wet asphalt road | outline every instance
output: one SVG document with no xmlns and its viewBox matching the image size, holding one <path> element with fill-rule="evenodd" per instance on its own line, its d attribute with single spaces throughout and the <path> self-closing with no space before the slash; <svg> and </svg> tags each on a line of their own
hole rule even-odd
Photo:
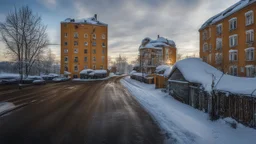
<svg viewBox="0 0 256 144">
<path fill-rule="evenodd" d="M 48 84 L 43 86 L 34 86 L 25 88 L 21 90 L 15 89 L 8 87 L 0 86 L 0 101 L 12 102 L 17 106 L 22 106 L 22 107 L 7 114 L 0 117 L 0 144 L 19 144 L 23 143 L 28 144 L 110 144 L 159 144 L 163 143 L 163 136 L 160 130 L 152 119 L 138 103 L 120 83 L 121 76 L 106 81 L 92 82 L 69 82 Z"/>
</svg>

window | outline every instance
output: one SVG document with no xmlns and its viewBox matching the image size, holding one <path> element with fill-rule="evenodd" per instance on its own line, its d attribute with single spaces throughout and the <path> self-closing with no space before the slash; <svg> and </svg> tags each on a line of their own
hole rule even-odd
<svg viewBox="0 0 256 144">
<path fill-rule="evenodd" d="M 88 42 L 84 42 L 84 46 L 88 46 Z"/>
<path fill-rule="evenodd" d="M 78 66 L 76 64 L 74 67 L 74 71 L 77 72 L 78 70 Z"/>
<path fill-rule="evenodd" d="M 74 62 L 78 62 L 78 57 L 75 57 L 74 60 Z"/>
<path fill-rule="evenodd" d="M 102 46 L 102 47 L 106 47 L 105 43 L 103 41 Z"/>
<path fill-rule="evenodd" d="M 84 54 L 87 54 L 88 50 L 86 49 L 84 49 Z"/>
<path fill-rule="evenodd" d="M 102 39 L 105 39 L 105 34 L 102 34 Z"/>
<path fill-rule="evenodd" d="M 232 47 L 239 45 L 238 44 L 238 35 L 233 35 L 229 37 L 229 46 Z"/>
<path fill-rule="evenodd" d="M 96 34 L 91 35 L 93 36 L 93 39 L 96 39 Z"/>
<path fill-rule="evenodd" d="M 68 66 L 66 64 L 64 67 L 65 72 L 66 71 L 68 71 Z"/>
<path fill-rule="evenodd" d="M 64 37 L 67 37 L 69 35 L 66 33 L 64 33 Z"/>
<path fill-rule="evenodd" d="M 207 57 L 206 56 L 202 56 L 204 57 L 202 58 L 204 62 L 207 62 Z"/>
<path fill-rule="evenodd" d="M 104 68 L 102 64 L 100 67 L 101 70 Z"/>
<path fill-rule="evenodd" d="M 237 18 L 233 18 L 229 20 L 229 30 L 233 30 L 237 28 Z"/>
<path fill-rule="evenodd" d="M 74 38 L 78 38 L 78 33 L 76 31 L 74 34 Z"/>
<path fill-rule="evenodd" d="M 105 62 L 105 56 L 102 56 L 102 62 Z"/>
<path fill-rule="evenodd" d="M 78 46 L 78 41 L 74 41 L 74 46 Z"/>
<path fill-rule="evenodd" d="M 216 53 L 215 56 L 215 63 L 217 64 L 221 64 L 222 62 L 222 53 Z"/>
<path fill-rule="evenodd" d="M 96 62 L 96 57 L 93 57 L 93 62 Z"/>
<path fill-rule="evenodd" d="M 212 49 L 212 44 L 209 44 L 209 51 L 213 50 Z"/>
<path fill-rule="evenodd" d="M 64 59 L 65 62 L 68 62 L 68 56 L 65 56 Z"/>
<path fill-rule="evenodd" d="M 248 65 L 244 67 L 246 67 L 246 76 L 249 77 L 254 77 L 255 75 L 255 67 L 252 65 Z"/>
<path fill-rule="evenodd" d="M 208 38 L 208 34 L 207 30 L 204 30 L 203 33 L 203 40 L 207 40 Z"/>
<path fill-rule="evenodd" d="M 211 63 L 211 57 L 212 59 L 211 55 L 213 54 L 209 54 L 208 57 L 208 63 Z"/>
<path fill-rule="evenodd" d="M 73 78 L 77 78 L 79 77 L 75 74 L 74 73 Z"/>
<path fill-rule="evenodd" d="M 93 49 L 93 54 L 96 54 L 96 49 Z"/>
<path fill-rule="evenodd" d="M 96 42 L 94 40 L 92 43 L 92 46 L 96 46 Z"/>
<path fill-rule="evenodd" d="M 230 66 L 229 71 L 230 74 L 234 76 L 238 76 L 238 72 L 236 71 L 238 71 L 237 66 Z"/>
<path fill-rule="evenodd" d="M 241 67 L 240 70 L 243 74 L 244 72 L 244 67 Z"/>
<path fill-rule="evenodd" d="M 78 48 L 75 48 L 74 51 L 74 53 L 78 53 Z"/>
<path fill-rule="evenodd" d="M 254 30 L 253 29 L 251 30 L 246 31 L 246 42 L 249 43 L 253 42 L 254 40 Z"/>
<path fill-rule="evenodd" d="M 222 24 L 218 24 L 216 27 L 216 29 L 217 35 L 221 35 L 222 33 Z"/>
<path fill-rule="evenodd" d="M 105 54 L 105 49 L 102 49 L 102 54 Z"/>
<path fill-rule="evenodd" d="M 84 62 L 87 62 L 87 57 L 84 57 Z"/>
<path fill-rule="evenodd" d="M 246 60 L 249 61 L 253 61 L 254 59 L 254 48 L 249 48 L 245 49 L 246 56 Z"/>
<path fill-rule="evenodd" d="M 222 38 L 217 38 L 216 41 L 216 50 L 218 50 L 222 49 Z"/>
<path fill-rule="evenodd" d="M 208 50 L 208 44 L 206 43 L 204 43 L 203 48 L 203 52 L 209 51 Z"/>
<path fill-rule="evenodd" d="M 238 54 L 237 50 L 230 50 L 229 53 L 229 60 L 232 61 L 237 61 L 238 59 Z"/>
<path fill-rule="evenodd" d="M 254 17 L 252 9 L 251 11 L 246 12 L 245 15 L 246 22 L 246 26 L 250 25 L 254 23 Z"/>
<path fill-rule="evenodd" d="M 93 67 L 94 71 L 96 68 L 96 66 L 94 64 Z"/>
<path fill-rule="evenodd" d="M 88 38 L 88 34 L 86 32 L 84 35 L 84 38 Z"/>
<path fill-rule="evenodd" d="M 84 69 L 87 69 L 89 67 L 86 65 L 85 64 Z"/>
<path fill-rule="evenodd" d="M 64 49 L 64 53 L 68 53 L 68 49 Z"/>
<path fill-rule="evenodd" d="M 68 44 L 68 42 L 64 42 L 64 45 L 67 46 Z"/>
</svg>

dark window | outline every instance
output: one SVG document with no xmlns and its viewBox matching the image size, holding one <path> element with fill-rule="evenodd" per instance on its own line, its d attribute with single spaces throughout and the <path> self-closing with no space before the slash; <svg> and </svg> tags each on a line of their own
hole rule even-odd
<svg viewBox="0 0 256 144">
<path fill-rule="evenodd" d="M 92 43 L 92 46 L 96 46 L 96 42 L 94 40 Z"/>
<path fill-rule="evenodd" d="M 170 79 L 173 80 L 186 81 L 184 77 L 180 71 L 178 71 L 180 70 L 176 68 L 172 74 L 171 75 Z"/>
<path fill-rule="evenodd" d="M 78 57 L 75 57 L 74 60 L 74 62 L 78 62 Z"/>
<path fill-rule="evenodd" d="M 84 57 L 84 62 L 87 62 L 87 57 Z"/>
<path fill-rule="evenodd" d="M 96 49 L 93 49 L 93 54 L 96 54 Z"/>
<path fill-rule="evenodd" d="M 87 49 L 84 49 L 84 54 L 87 54 Z"/>
</svg>

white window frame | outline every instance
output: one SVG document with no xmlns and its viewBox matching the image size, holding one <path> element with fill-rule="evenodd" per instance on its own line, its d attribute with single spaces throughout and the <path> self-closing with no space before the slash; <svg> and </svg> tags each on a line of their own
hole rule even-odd
<svg viewBox="0 0 256 144">
<path fill-rule="evenodd" d="M 222 23 L 220 25 L 219 23 L 216 27 L 216 31 L 219 36 L 220 34 L 221 36 L 223 27 Z"/>
<path fill-rule="evenodd" d="M 66 54 L 68 53 L 68 49 L 66 47 L 64 50 L 65 55 Z"/>
<path fill-rule="evenodd" d="M 86 55 L 84 58 L 84 62 L 88 62 L 88 57 Z"/>
<path fill-rule="evenodd" d="M 235 64 L 234 66 L 230 66 L 229 69 L 229 71 L 230 75 L 237 76 L 238 76 L 238 68 Z M 236 74 L 235 72 L 236 70 Z"/>
<path fill-rule="evenodd" d="M 203 45 L 203 52 L 207 52 L 208 50 L 208 43 L 205 42 Z"/>
<path fill-rule="evenodd" d="M 203 40 L 207 40 L 208 38 L 208 32 L 206 28 L 203 32 Z"/>
<path fill-rule="evenodd" d="M 78 48 L 74 48 L 74 53 L 78 54 L 76 53 L 78 53 Z"/>
<path fill-rule="evenodd" d="M 233 30 L 237 29 L 238 25 L 238 23 L 236 22 L 238 22 L 236 17 L 235 17 L 229 20 L 229 29 L 230 31 Z"/>
<path fill-rule="evenodd" d="M 64 33 L 64 37 L 67 38 L 68 37 L 68 33 Z"/>
<path fill-rule="evenodd" d="M 88 38 L 88 34 L 86 32 L 84 35 L 84 38 Z"/>
<path fill-rule="evenodd" d="M 223 59 L 222 54 L 223 53 L 216 53 L 215 56 L 215 64 L 221 64 L 222 62 L 222 57 Z"/>
<path fill-rule="evenodd" d="M 238 45 L 238 35 L 236 34 L 229 36 L 229 47 L 234 47 Z M 235 42 L 235 38 L 236 36 L 236 40 Z"/>
<path fill-rule="evenodd" d="M 74 58 L 74 62 L 76 62 L 80 61 L 79 60 L 78 56 L 75 56 Z M 77 57 L 77 61 L 76 60 Z"/>
<path fill-rule="evenodd" d="M 238 61 L 238 51 L 236 50 L 230 50 L 229 53 L 229 61 L 233 62 L 234 61 Z M 236 59 L 235 60 L 235 58 L 236 58 Z"/>
<path fill-rule="evenodd" d="M 102 39 L 106 39 L 105 34 L 102 34 Z"/>
<path fill-rule="evenodd" d="M 254 47 L 249 48 L 245 49 L 245 55 L 246 61 L 254 61 L 254 56 L 255 58 L 254 54 L 255 56 L 254 50 L 255 52 Z"/>
<path fill-rule="evenodd" d="M 245 65 L 246 71 L 246 77 L 254 77 L 255 75 L 255 66 L 251 65 L 247 65 L 246 67 Z"/>
<path fill-rule="evenodd" d="M 88 46 L 88 42 L 84 42 L 84 46 Z"/>
<path fill-rule="evenodd" d="M 245 13 L 245 22 L 246 26 L 251 25 L 254 23 L 254 14 L 253 10 L 251 10 Z M 249 15 L 253 16 L 251 17 L 251 21 L 250 19 L 249 21 L 247 16 Z"/>
<path fill-rule="evenodd" d="M 216 50 L 222 49 L 222 38 L 216 38 Z"/>
<path fill-rule="evenodd" d="M 78 32 L 74 32 L 74 38 L 78 38 Z"/>
<path fill-rule="evenodd" d="M 74 46 L 78 46 L 78 41 L 74 41 Z"/>
<path fill-rule="evenodd" d="M 96 34 L 94 34 L 96 33 L 92 34 L 93 39 L 96 39 Z"/>
<path fill-rule="evenodd" d="M 248 30 L 246 32 L 246 43 L 249 43 L 254 42 L 254 30 L 252 29 Z M 248 36 L 249 33 L 249 38 Z"/>
<path fill-rule="evenodd" d="M 78 72 L 79 70 L 78 65 L 74 65 L 74 72 Z"/>
<path fill-rule="evenodd" d="M 96 49 L 93 49 L 93 52 L 91 53 L 96 54 L 97 50 L 96 52 Z"/>
<path fill-rule="evenodd" d="M 212 54 L 209 54 L 208 57 L 208 61 L 207 59 L 208 63 L 210 63 L 212 62 Z"/>
<path fill-rule="evenodd" d="M 93 60 L 93 62 L 96 62 L 96 57 L 94 55 Z"/>
<path fill-rule="evenodd" d="M 94 71 L 96 68 L 96 66 L 94 64 L 93 67 Z"/>
<path fill-rule="evenodd" d="M 105 42 L 102 42 L 102 47 L 106 47 Z M 103 46 L 103 44 L 104 44 L 104 45 Z"/>
<path fill-rule="evenodd" d="M 64 58 L 64 62 L 68 62 L 68 56 L 65 56 Z"/>
<path fill-rule="evenodd" d="M 97 45 L 96 41 L 93 41 L 92 44 L 92 46 L 95 46 Z M 94 45 L 94 44 L 95 44 L 96 45 Z"/>
</svg>

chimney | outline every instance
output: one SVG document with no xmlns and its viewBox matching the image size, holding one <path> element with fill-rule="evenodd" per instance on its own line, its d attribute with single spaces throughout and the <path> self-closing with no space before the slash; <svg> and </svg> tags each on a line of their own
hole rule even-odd
<svg viewBox="0 0 256 144">
<path fill-rule="evenodd" d="M 97 14 L 95 14 L 94 17 L 97 22 Z"/>
<path fill-rule="evenodd" d="M 158 34 L 157 38 L 161 37 L 159 36 Z"/>
</svg>

